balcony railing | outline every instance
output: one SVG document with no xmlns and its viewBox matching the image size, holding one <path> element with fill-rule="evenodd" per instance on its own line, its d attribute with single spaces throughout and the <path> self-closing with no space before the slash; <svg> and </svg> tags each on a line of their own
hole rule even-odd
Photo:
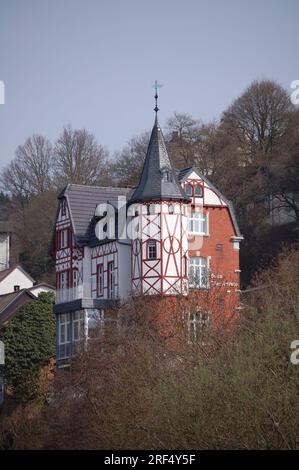
<svg viewBox="0 0 299 470">
<path fill-rule="evenodd" d="M 57 289 L 56 292 L 56 304 L 68 302 L 86 297 L 90 297 L 90 285 L 88 290 L 88 286 L 84 284 L 80 284 L 80 285 L 74 287 L 62 289 Z"/>
</svg>

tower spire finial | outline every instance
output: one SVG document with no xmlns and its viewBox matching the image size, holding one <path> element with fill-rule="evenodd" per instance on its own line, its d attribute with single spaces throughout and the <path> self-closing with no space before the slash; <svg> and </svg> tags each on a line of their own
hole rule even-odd
<svg viewBox="0 0 299 470">
<path fill-rule="evenodd" d="M 158 84 L 157 80 L 155 80 L 155 82 L 153 86 L 154 89 L 155 87 L 155 97 L 154 95 L 155 101 L 155 106 L 154 110 L 156 114 L 156 118 L 157 117 L 157 113 L 159 110 L 157 103 L 158 97 L 158 89 L 162 87 L 163 86 L 162 84 Z"/>
</svg>

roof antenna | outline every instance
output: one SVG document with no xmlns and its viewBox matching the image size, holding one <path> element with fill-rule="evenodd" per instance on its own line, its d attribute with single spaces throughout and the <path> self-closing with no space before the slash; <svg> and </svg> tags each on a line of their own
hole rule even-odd
<svg viewBox="0 0 299 470">
<path fill-rule="evenodd" d="M 155 87 L 155 106 L 154 110 L 156 114 L 156 118 L 157 117 L 157 113 L 159 110 L 158 105 L 157 107 L 158 93 L 158 89 L 162 87 L 163 86 L 162 84 L 158 84 L 157 80 L 155 80 L 155 82 L 153 86 L 154 89 Z"/>
</svg>

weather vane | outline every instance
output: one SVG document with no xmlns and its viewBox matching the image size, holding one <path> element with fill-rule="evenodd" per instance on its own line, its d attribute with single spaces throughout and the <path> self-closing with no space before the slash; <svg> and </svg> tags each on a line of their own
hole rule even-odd
<svg viewBox="0 0 299 470">
<path fill-rule="evenodd" d="M 155 80 L 155 82 L 153 86 L 153 87 L 155 90 L 155 106 L 154 111 L 156 112 L 156 116 L 159 110 L 158 105 L 157 107 L 158 93 L 158 89 L 162 87 L 163 86 L 162 84 L 158 84 L 157 80 Z"/>
</svg>

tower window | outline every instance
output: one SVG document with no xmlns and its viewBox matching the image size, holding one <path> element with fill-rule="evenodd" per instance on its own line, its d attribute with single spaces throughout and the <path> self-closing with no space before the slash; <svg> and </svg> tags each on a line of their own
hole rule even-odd
<svg viewBox="0 0 299 470">
<path fill-rule="evenodd" d="M 193 195 L 193 189 L 192 185 L 188 184 L 185 189 L 186 193 L 187 196 L 192 197 Z"/>
<path fill-rule="evenodd" d="M 148 240 L 147 246 L 148 250 L 148 259 L 156 259 L 157 257 L 157 244 L 156 240 Z"/>
</svg>

